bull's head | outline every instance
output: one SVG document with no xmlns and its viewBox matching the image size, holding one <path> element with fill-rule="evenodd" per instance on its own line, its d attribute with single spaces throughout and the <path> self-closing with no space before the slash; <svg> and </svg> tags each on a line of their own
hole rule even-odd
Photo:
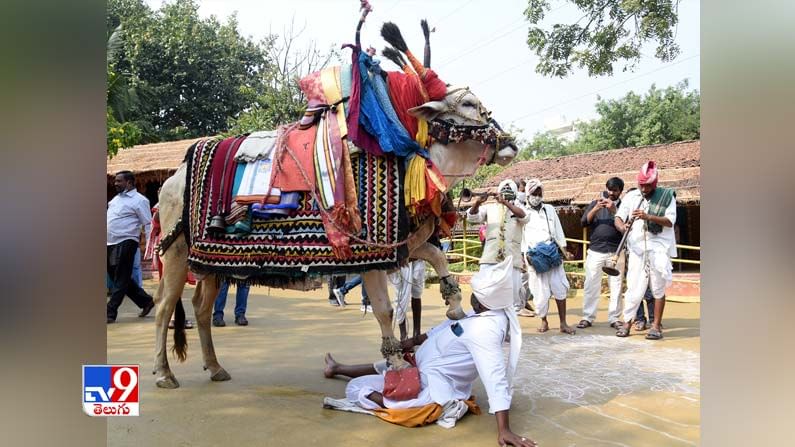
<svg viewBox="0 0 795 447">
<path fill-rule="evenodd" d="M 464 177 L 471 176 L 479 165 L 496 163 L 503 166 L 508 164 L 518 154 L 513 137 L 502 130 L 495 120 L 491 118 L 491 112 L 483 106 L 478 98 L 467 87 L 449 88 L 444 99 L 440 101 L 431 101 L 408 110 L 413 116 L 426 120 L 429 124 L 429 133 L 435 140 L 430 149 L 431 157 L 451 186 Z"/>
</svg>

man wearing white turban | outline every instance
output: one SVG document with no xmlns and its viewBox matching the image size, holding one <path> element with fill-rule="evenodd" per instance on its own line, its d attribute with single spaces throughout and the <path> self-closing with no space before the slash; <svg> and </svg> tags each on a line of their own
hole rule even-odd
<svg viewBox="0 0 795 447">
<path fill-rule="evenodd" d="M 566 250 L 566 241 L 559 218 L 554 207 L 542 202 L 543 194 L 543 185 L 539 179 L 534 178 L 526 181 L 526 196 L 528 203 L 527 210 L 528 214 L 527 223 L 524 228 L 520 252 L 525 253 L 531 248 L 535 248 L 538 244 L 554 241 L 567 260 L 574 256 Z M 542 273 L 537 272 L 530 263 L 525 259 L 528 275 L 528 285 L 533 297 L 533 302 L 536 309 L 536 313 L 542 320 L 538 332 L 545 332 L 549 330 L 547 319 L 550 297 L 554 295 L 560 319 L 560 332 L 574 334 L 575 330 L 566 323 L 566 302 L 569 286 L 562 263 Z"/>
<path fill-rule="evenodd" d="M 513 180 L 507 179 L 501 182 L 497 188 L 496 203 L 491 202 L 481 206 L 487 197 L 480 196 L 467 213 L 467 220 L 472 223 L 486 223 L 486 239 L 480 259 L 480 271 L 496 264 L 510 255 L 514 261 L 510 273 L 513 286 L 514 311 L 518 312 L 525 307 L 525 300 L 521 291 L 523 266 L 521 252 L 522 229 L 527 222 L 527 212 L 523 205 L 514 200 L 518 194 L 518 189 L 516 184 Z"/>
<path fill-rule="evenodd" d="M 489 412 L 496 415 L 499 444 L 527 447 L 537 446 L 535 442 L 512 432 L 509 426 L 509 411 L 511 404 L 512 384 L 522 340 L 521 331 L 513 306 L 512 256 L 507 256 L 501 263 L 492 265 L 474 275 L 471 281 L 473 292 L 471 296 L 472 311 L 462 320 L 448 320 L 428 332 L 401 342 L 405 350 L 418 345 L 416 360 L 420 376 L 421 389 L 417 397 L 406 401 L 393 401 L 383 396 L 384 376 L 387 366 L 383 360 L 373 364 L 349 365 L 337 363 L 330 354 L 326 355 L 325 377 L 340 375 L 353 378 L 346 386 L 346 399 L 367 410 L 382 408 L 396 409 L 420 407 L 434 403 L 444 406 L 452 401 L 469 399 L 474 381 L 480 377 L 488 396 Z M 506 367 L 502 344 L 510 339 L 509 360 Z"/>
</svg>

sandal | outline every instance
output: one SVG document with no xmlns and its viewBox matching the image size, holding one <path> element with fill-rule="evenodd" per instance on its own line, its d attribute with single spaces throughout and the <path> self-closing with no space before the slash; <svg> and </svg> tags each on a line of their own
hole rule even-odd
<svg viewBox="0 0 795 447">
<path fill-rule="evenodd" d="M 584 319 L 578 323 L 576 327 L 581 329 L 591 327 L 592 325 L 593 324 L 589 321 Z"/>
<path fill-rule="evenodd" d="M 646 322 L 642 321 L 637 321 L 634 327 L 636 331 L 642 331 L 647 329 L 648 328 Z"/>
<path fill-rule="evenodd" d="M 630 333 L 630 327 L 631 326 L 627 325 L 619 328 L 615 335 L 618 337 L 628 337 Z"/>
<path fill-rule="evenodd" d="M 645 337 L 646 339 L 651 340 L 659 340 L 663 338 L 661 331 L 651 328 Z"/>
<path fill-rule="evenodd" d="M 619 321 L 615 321 L 612 323 L 610 323 L 610 327 L 617 330 L 621 327 L 623 323 Z"/>
</svg>

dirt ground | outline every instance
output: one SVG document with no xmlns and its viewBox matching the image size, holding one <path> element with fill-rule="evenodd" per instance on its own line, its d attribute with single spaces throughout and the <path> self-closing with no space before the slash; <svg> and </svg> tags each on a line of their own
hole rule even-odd
<svg viewBox="0 0 795 447">
<path fill-rule="evenodd" d="M 140 364 L 140 417 L 108 419 L 108 446 L 153 446 L 278 445 L 415 446 L 438 445 L 477 446 L 497 445 L 495 418 L 489 414 L 485 391 L 479 381 L 473 390 L 484 414 L 465 416 L 453 430 L 433 425 L 411 429 L 392 425 L 370 416 L 322 409 L 323 396 L 343 397 L 346 380 L 323 378 L 323 354 L 331 351 L 340 362 L 363 363 L 379 359 L 380 333 L 373 316 L 359 312 L 360 288 L 350 292 L 346 309 L 328 306 L 326 289 L 302 292 L 255 287 L 251 289 L 247 314 L 250 326 L 240 328 L 233 323 L 234 289 L 230 291 L 225 318 L 228 326 L 212 329 L 218 360 L 232 376 L 231 382 L 210 382 L 208 372 L 203 371 L 197 330 L 188 330 L 188 359 L 183 365 L 169 358 L 181 387 L 175 390 L 156 389 L 152 373 L 154 342 L 154 317 L 138 319 L 136 306 L 126 299 L 116 324 L 107 326 L 107 363 Z M 546 446 L 664 446 L 699 444 L 700 402 L 699 361 L 700 342 L 699 303 L 668 303 L 665 310 L 665 340 L 650 342 L 634 331 L 629 339 L 618 339 L 606 322 L 606 299 L 601 299 L 597 324 L 572 336 L 558 334 L 558 313 L 550 314 L 551 332 L 536 334 L 539 318 L 520 318 L 524 335 L 510 418 L 513 430 Z M 437 285 L 429 285 L 423 296 L 423 330 L 427 330 L 445 317 Z M 569 324 L 575 324 L 581 317 L 582 298 L 568 299 Z M 189 285 L 182 297 L 190 319 L 194 319 L 190 300 L 193 290 Z M 156 284 L 148 280 L 144 288 L 153 293 Z M 469 296 L 469 286 L 462 286 L 465 296 Z"/>
</svg>

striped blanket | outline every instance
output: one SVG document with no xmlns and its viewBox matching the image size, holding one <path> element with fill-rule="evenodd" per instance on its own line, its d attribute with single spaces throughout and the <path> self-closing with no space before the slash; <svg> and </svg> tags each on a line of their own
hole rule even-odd
<svg viewBox="0 0 795 447">
<path fill-rule="evenodd" d="M 235 282 L 243 282 L 283 288 L 307 288 L 306 284 L 318 284 L 312 280 L 320 275 L 354 273 L 372 269 L 390 269 L 398 267 L 407 257 L 406 245 L 395 246 L 398 242 L 406 239 L 408 232 L 408 220 L 403 202 L 402 180 L 405 169 L 402 162 L 392 154 L 377 156 L 362 151 L 349 156 L 358 200 L 358 210 L 362 219 L 362 230 L 350 240 L 351 256 L 342 260 L 336 256 L 327 237 L 323 221 L 323 211 L 317 206 L 312 193 L 300 193 L 297 210 L 286 215 L 261 219 L 254 216 L 250 235 L 209 233 L 207 228 L 213 215 L 212 205 L 218 202 L 218 193 L 213 182 L 214 163 L 225 163 L 215 155 L 225 145 L 223 140 L 202 140 L 190 148 L 186 157 L 188 168 L 183 219 L 186 236 L 190 247 L 188 262 L 192 270 L 201 273 L 210 273 Z"/>
</svg>

